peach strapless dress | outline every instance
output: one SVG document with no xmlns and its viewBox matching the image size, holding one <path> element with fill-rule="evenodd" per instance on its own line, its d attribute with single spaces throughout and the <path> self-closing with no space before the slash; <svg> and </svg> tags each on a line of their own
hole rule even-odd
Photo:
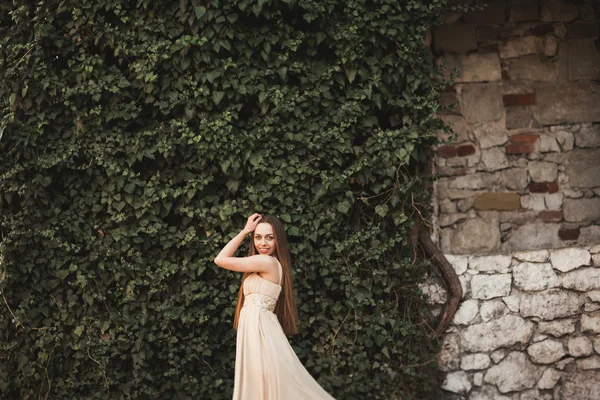
<svg viewBox="0 0 600 400">
<path fill-rule="evenodd" d="M 335 400 L 317 382 L 304 367 L 293 350 L 277 318 L 273 311 L 281 290 L 282 267 L 279 263 L 279 285 L 265 279 L 254 273 L 245 279 L 243 289 L 245 298 L 238 322 L 233 400 Z"/>
</svg>

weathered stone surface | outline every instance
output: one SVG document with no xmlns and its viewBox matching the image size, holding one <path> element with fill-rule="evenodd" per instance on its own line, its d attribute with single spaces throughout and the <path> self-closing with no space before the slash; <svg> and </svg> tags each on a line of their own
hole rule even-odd
<svg viewBox="0 0 600 400">
<path fill-rule="evenodd" d="M 574 293 L 562 291 L 555 289 L 550 289 L 544 292 L 532 293 L 525 293 L 521 294 L 520 307 L 520 314 L 524 317 L 536 317 L 545 320 L 552 320 L 556 318 L 561 318 L 580 314 L 584 301 L 582 297 Z"/>
<path fill-rule="evenodd" d="M 488 84 L 471 84 L 464 86 L 462 94 L 462 102 L 464 110 L 463 114 L 468 121 L 474 123 L 496 121 L 502 117 L 502 105 L 500 93 L 497 86 Z"/>
<path fill-rule="evenodd" d="M 469 395 L 469 400 L 511 400 L 514 398 L 511 396 L 505 396 L 501 395 L 494 385 L 482 385 L 481 388 L 474 389 Z"/>
<path fill-rule="evenodd" d="M 483 170 L 488 171 L 495 171 L 503 169 L 509 167 L 508 162 L 505 150 L 499 147 L 496 147 L 481 151 L 481 161 L 483 166 Z"/>
<path fill-rule="evenodd" d="M 582 314 L 580 322 L 581 326 L 580 328 L 582 333 L 589 332 L 600 334 L 600 313 L 589 314 L 591 315 Z"/>
<path fill-rule="evenodd" d="M 535 54 L 536 55 L 525 55 L 511 60 L 509 72 L 511 79 L 516 80 L 546 81 L 550 82 L 555 80 L 557 75 L 557 67 L 555 62 L 543 56 Z"/>
<path fill-rule="evenodd" d="M 548 261 L 550 252 L 547 250 L 540 250 L 536 251 L 526 251 L 514 252 L 513 257 L 520 261 L 529 262 L 533 262 L 542 263 Z"/>
<path fill-rule="evenodd" d="M 561 150 L 559 145 L 555 138 L 549 135 L 542 135 L 540 138 L 540 146 L 539 151 L 543 153 L 554 152 L 560 152 Z"/>
<path fill-rule="evenodd" d="M 474 370 L 479 370 L 483 369 L 488 368 L 491 363 L 490 358 L 487 354 L 478 353 L 466 355 L 461 358 L 460 368 L 465 371 Z"/>
<path fill-rule="evenodd" d="M 445 379 L 441 386 L 442 389 L 448 391 L 461 394 L 466 393 L 470 391 L 472 386 L 467 374 L 463 371 L 457 371 L 455 372 L 451 372 L 447 374 Z"/>
<path fill-rule="evenodd" d="M 508 141 L 508 136 L 505 130 L 500 125 L 494 124 L 489 124 L 485 123 L 478 126 L 473 129 L 473 133 L 477 140 L 481 149 L 487 149 L 491 147 L 498 146 L 502 145 Z"/>
<path fill-rule="evenodd" d="M 561 388 L 559 392 L 559 399 L 566 400 L 570 399 L 585 400 L 595 400 L 600 399 L 600 371 L 590 371 L 582 372 L 576 371 L 574 372 L 563 375 Z"/>
<path fill-rule="evenodd" d="M 457 334 L 446 334 L 443 338 L 441 349 L 437 361 L 439 370 L 444 372 L 457 370 L 459 367 L 459 356 L 460 354 L 459 337 Z"/>
<path fill-rule="evenodd" d="M 556 140 L 561 148 L 562 151 L 570 151 L 573 149 L 574 145 L 574 137 L 572 133 L 567 131 L 561 130 L 554 132 L 553 133 L 556 138 Z"/>
<path fill-rule="evenodd" d="M 563 203 L 563 193 L 553 193 L 551 194 L 545 194 L 544 197 L 545 204 L 547 209 L 550 210 L 561 210 Z"/>
<path fill-rule="evenodd" d="M 473 299 L 469 299 L 461 303 L 453 319 L 453 323 L 457 325 L 466 325 L 470 323 L 477 316 L 478 312 L 478 301 Z"/>
<path fill-rule="evenodd" d="M 600 289 L 600 268 L 588 267 L 590 268 L 580 268 L 576 270 L 568 272 L 561 277 L 561 286 L 567 289 L 571 289 L 579 291 L 586 291 Z"/>
<path fill-rule="evenodd" d="M 533 362 L 540 364 L 551 364 L 561 359 L 566 353 L 563 345 L 561 342 L 549 339 L 531 345 L 527 348 L 527 352 L 531 358 Z"/>
<path fill-rule="evenodd" d="M 534 119 L 534 115 L 531 107 L 507 107 L 506 112 L 506 121 L 505 126 L 507 130 L 510 130 L 526 128 L 535 128 L 540 127 Z M 511 152 L 515 151 L 520 154 L 525 153 L 531 153 L 533 148 L 521 144 L 518 150 L 514 150 L 511 144 L 506 147 L 507 154 L 514 154 Z"/>
<path fill-rule="evenodd" d="M 512 38 L 507 40 L 500 48 L 500 55 L 502 59 L 517 57 L 530 54 L 542 54 L 544 49 L 544 43 L 542 37 L 532 36 L 526 36 L 524 37 Z"/>
<path fill-rule="evenodd" d="M 519 391 L 534 387 L 539 377 L 541 372 L 539 368 L 530 362 L 525 354 L 521 352 L 512 352 L 500 363 L 490 368 L 484 377 L 484 381 L 487 383 L 495 384 L 502 393 L 507 393 L 513 391 Z"/>
<path fill-rule="evenodd" d="M 578 147 L 590 148 L 591 147 L 600 147 L 600 124 L 583 124 L 579 130 L 575 134 L 575 142 Z"/>
<path fill-rule="evenodd" d="M 458 222 L 461 222 L 467 219 L 469 217 L 465 214 L 459 213 L 443 213 L 445 214 L 441 214 L 438 220 L 438 223 L 440 227 L 445 227 L 450 226 Z"/>
<path fill-rule="evenodd" d="M 540 161 L 541 162 L 531 161 L 528 166 L 531 179 L 535 182 L 552 182 L 556 180 L 558 176 L 558 172 L 557 165 L 553 163 Z"/>
<path fill-rule="evenodd" d="M 461 225 L 452 233 L 451 240 L 451 245 L 453 253 L 460 254 L 487 253 L 498 249 L 500 242 L 500 235 L 499 222 L 497 218 L 493 218 L 488 220 L 484 219 L 470 219 Z"/>
<path fill-rule="evenodd" d="M 454 53 L 462 54 L 478 48 L 477 47 L 475 32 L 476 24 L 457 24 L 448 24 L 437 27 L 434 31 L 434 47 L 437 54 Z"/>
<path fill-rule="evenodd" d="M 596 49 L 594 42 L 594 39 L 587 39 L 569 40 L 568 51 L 568 64 L 569 78 L 571 81 L 580 80 L 591 80 L 598 79 L 598 73 L 596 69 L 600 63 L 600 54 Z"/>
<path fill-rule="evenodd" d="M 430 283 L 426 282 L 419 285 L 419 288 L 426 297 L 427 295 L 427 302 L 430 304 L 441 304 L 446 302 L 447 296 L 447 292 L 445 288 L 435 281 Z"/>
<path fill-rule="evenodd" d="M 459 68 L 459 74 L 454 83 L 467 83 L 480 82 L 497 81 L 501 80 L 501 74 L 500 61 L 497 53 L 481 53 L 477 52 L 475 53 L 456 55 L 449 55 L 438 58 L 438 65 L 446 61 L 448 65 L 446 76 L 448 77 L 455 68 Z"/>
<path fill-rule="evenodd" d="M 546 36 L 544 39 L 544 52 L 545 56 L 549 57 L 553 57 L 556 53 L 558 48 L 558 43 L 557 39 L 552 36 Z"/>
<path fill-rule="evenodd" d="M 577 321 L 574 319 L 559 319 L 551 321 L 540 321 L 538 324 L 538 329 L 540 333 L 548 334 L 557 337 L 561 337 L 567 334 L 574 333 L 575 331 L 575 326 Z"/>
<path fill-rule="evenodd" d="M 505 23 L 507 18 L 506 19 L 507 6 L 506 2 L 502 0 L 487 0 L 485 8 L 471 11 L 465 14 L 463 18 L 467 22 L 474 22 L 482 26 L 497 25 L 501 25 Z"/>
<path fill-rule="evenodd" d="M 506 305 L 511 312 L 517 312 L 519 311 L 520 299 L 519 297 L 515 295 L 510 295 L 512 296 L 506 296 L 502 298 L 502 300 Z"/>
<path fill-rule="evenodd" d="M 505 304 L 502 300 L 495 299 L 483 302 L 480 308 L 480 315 L 483 322 L 486 322 L 494 318 L 508 314 L 509 310 Z"/>
<path fill-rule="evenodd" d="M 560 379 L 563 373 L 553 368 L 547 368 L 542 374 L 540 379 L 537 384 L 537 387 L 543 390 L 546 389 L 553 389 L 556 385 L 556 384 Z"/>
<path fill-rule="evenodd" d="M 595 302 L 600 302 L 600 290 L 593 290 L 595 291 L 590 291 L 586 293 L 586 296 L 590 301 Z"/>
<path fill-rule="evenodd" d="M 591 257 L 588 250 L 580 248 L 563 248 L 550 251 L 550 259 L 553 267 L 562 272 L 567 272 L 580 267 L 590 264 Z"/>
<path fill-rule="evenodd" d="M 492 186 L 497 182 L 497 178 L 494 174 L 486 173 L 477 173 L 473 174 L 469 174 L 468 176 L 463 176 L 455 178 L 449 183 L 449 188 L 460 189 L 483 189 Z"/>
<path fill-rule="evenodd" d="M 480 372 L 476 372 L 473 376 L 473 385 L 477 386 L 481 386 L 483 382 L 483 373 Z"/>
<path fill-rule="evenodd" d="M 518 210 L 521 204 L 520 197 L 517 193 L 512 192 L 499 192 L 483 193 L 476 197 L 474 203 L 474 208 L 478 210 L 499 210 L 503 211 L 514 210 Z"/>
<path fill-rule="evenodd" d="M 511 315 L 507 315 L 492 321 L 480 324 L 472 325 L 464 329 L 460 334 L 460 341 L 465 351 L 474 352 L 483 352 L 492 351 L 499 348 L 514 345 L 518 343 L 528 343 L 532 336 L 533 326 L 531 322 L 517 316 Z"/>
<path fill-rule="evenodd" d="M 548 0 L 543 2 L 540 17 L 540 21 L 558 21 L 567 22 L 571 21 L 575 19 L 579 16 L 579 11 L 577 6 L 566 1 L 562 0 Z"/>
<path fill-rule="evenodd" d="M 539 14 L 539 10 L 538 6 L 537 1 L 533 0 L 520 0 L 522 1 L 512 2 L 509 16 L 509 20 L 514 22 L 529 21 L 534 21 L 538 19 Z"/>
<path fill-rule="evenodd" d="M 471 281 L 471 287 L 472 297 L 475 299 L 488 299 L 510 295 L 511 289 L 511 274 L 495 274 L 493 275 L 474 275 Z"/>
<path fill-rule="evenodd" d="M 577 243 L 580 245 L 588 245 L 593 244 L 598 242 L 600 237 L 600 226 L 596 225 L 589 225 L 591 226 L 581 228 Z M 595 263 L 595 265 L 600 265 L 600 263 Z"/>
<path fill-rule="evenodd" d="M 591 340 L 584 336 L 580 336 L 578 337 L 570 337 L 567 342 L 567 350 L 568 354 L 574 357 L 580 357 L 587 356 L 593 353 L 593 346 Z"/>
<path fill-rule="evenodd" d="M 576 83 L 558 86 L 550 83 L 544 85 L 540 84 L 537 89 L 537 106 L 534 113 L 535 120 L 544 125 L 552 125 L 570 122 L 571 123 L 600 121 L 600 108 L 598 105 L 597 94 L 593 93 L 600 90 L 599 85 L 590 83 Z M 577 107 L 572 106 L 577 103 Z"/>
<path fill-rule="evenodd" d="M 534 263 L 524 262 L 513 267 L 513 271 L 514 283 L 517 288 L 527 291 L 539 291 L 558 286 L 559 282 L 557 277 L 550 263 Z"/>
<path fill-rule="evenodd" d="M 600 220 L 600 197 L 596 197 L 592 198 L 588 198 L 574 199 L 568 198 L 564 200 L 564 219 L 568 222 L 579 222 Z"/>
<path fill-rule="evenodd" d="M 593 346 L 596 353 L 600 354 L 600 336 L 597 336 L 593 338 Z"/>
<path fill-rule="evenodd" d="M 462 275 L 467 270 L 469 257 L 468 256 L 458 255 L 453 255 L 447 254 L 445 256 L 448 261 L 453 267 L 457 275 Z"/>
<path fill-rule="evenodd" d="M 600 148 L 595 148 L 593 149 L 584 149 L 572 151 L 569 156 L 569 163 L 566 171 L 572 188 L 592 188 L 600 186 L 600 163 L 597 162 L 600 158 Z"/>
<path fill-rule="evenodd" d="M 525 168 L 510 168 L 500 172 L 500 184 L 510 190 L 523 190 L 527 187 L 528 181 L 528 170 Z"/>
<path fill-rule="evenodd" d="M 558 243 L 558 232 L 560 228 L 560 224 L 538 222 L 526 224 L 513 231 L 511 235 L 504 245 L 504 252 L 519 250 L 533 250 L 551 248 L 555 247 Z"/>
<path fill-rule="evenodd" d="M 580 359 L 576 361 L 576 367 L 582 370 L 587 370 L 600 369 L 600 356 L 595 355 L 584 359 Z"/>
<path fill-rule="evenodd" d="M 500 350 L 496 350 L 491 353 L 490 356 L 493 362 L 496 364 L 506 357 L 507 353 L 507 351 L 503 349 L 498 349 Z"/>
</svg>

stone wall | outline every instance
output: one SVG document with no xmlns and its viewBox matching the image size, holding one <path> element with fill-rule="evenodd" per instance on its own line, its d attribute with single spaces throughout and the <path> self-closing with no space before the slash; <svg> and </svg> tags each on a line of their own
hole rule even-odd
<svg viewBox="0 0 600 400">
<path fill-rule="evenodd" d="M 494 400 L 600 400 L 600 245 L 595 246 L 518 252 L 508 255 L 487 255 L 477 256 L 451 255 L 447 256 L 460 278 L 464 293 L 464 300 L 444 338 L 438 364 L 443 376 L 442 388 L 447 395 L 445 399 Z M 444 302 L 444 294 L 438 292 L 437 301 Z"/>
<path fill-rule="evenodd" d="M 436 224 L 439 228 L 437 239 L 443 252 L 454 254 L 499 253 L 600 243 L 600 83 L 600 54 L 597 43 L 600 32 L 600 8 L 591 1 L 528 0 L 506 1 L 488 0 L 485 10 L 446 16 L 444 24 L 432 31 L 432 46 L 437 62 L 460 68 L 455 84 L 441 95 L 442 106 L 457 103 L 456 107 L 439 115 L 453 127 L 457 139 L 437 148 L 436 168 L 439 178 L 435 185 Z M 440 133 L 441 139 L 448 139 L 451 135 Z"/>
</svg>

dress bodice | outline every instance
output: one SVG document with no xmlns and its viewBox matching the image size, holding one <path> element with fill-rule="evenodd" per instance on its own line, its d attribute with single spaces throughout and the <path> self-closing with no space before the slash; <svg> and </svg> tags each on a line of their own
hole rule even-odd
<svg viewBox="0 0 600 400">
<path fill-rule="evenodd" d="M 243 284 L 244 300 L 244 306 L 249 305 L 257 305 L 269 311 L 273 311 L 277 300 L 282 289 L 280 285 L 263 278 L 257 273 L 253 273 L 245 279 Z M 281 277 L 282 272 L 280 264 L 279 265 L 279 273 Z"/>
</svg>

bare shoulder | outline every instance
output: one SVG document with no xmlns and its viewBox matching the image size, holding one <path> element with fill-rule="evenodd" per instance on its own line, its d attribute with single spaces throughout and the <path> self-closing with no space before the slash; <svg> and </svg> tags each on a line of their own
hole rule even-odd
<svg viewBox="0 0 600 400">
<path fill-rule="evenodd" d="M 260 275 L 263 278 L 271 281 L 275 283 L 279 283 L 279 262 L 275 257 L 266 255 L 257 255 L 260 257 L 264 257 L 270 259 L 263 261 L 266 263 L 265 267 L 266 267 L 265 271 L 261 272 Z"/>
</svg>

